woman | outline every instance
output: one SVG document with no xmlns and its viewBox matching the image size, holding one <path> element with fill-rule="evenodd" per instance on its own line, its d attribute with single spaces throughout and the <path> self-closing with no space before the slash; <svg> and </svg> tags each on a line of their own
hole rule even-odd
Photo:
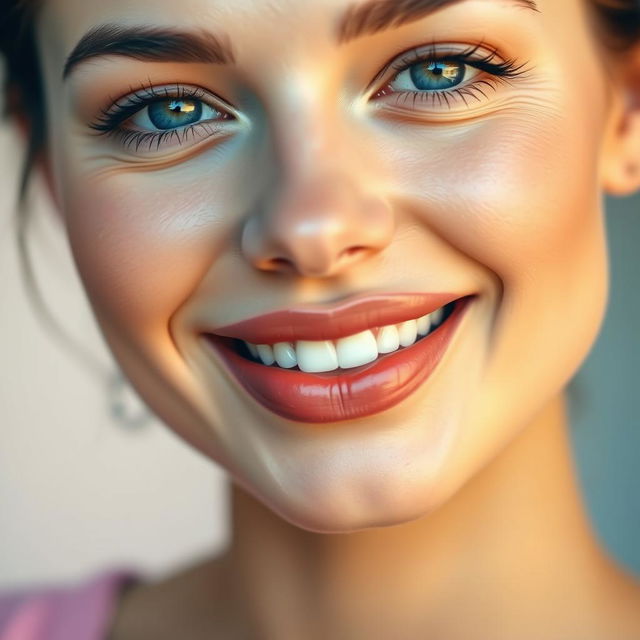
<svg viewBox="0 0 640 640">
<path fill-rule="evenodd" d="M 565 390 L 597 336 L 606 306 L 607 271 L 602 194 L 632 194 L 640 183 L 640 5 L 633 0 L 274 0 L 270 1 L 46 0 L 19 4 L 26 24 L 23 41 L 4 41 L 11 63 L 12 111 L 31 133 L 33 163 L 44 170 L 96 318 L 117 360 L 148 405 L 171 429 L 229 472 L 232 479 L 233 541 L 227 553 L 160 583 L 138 583 L 122 594 L 110 623 L 109 640 L 182 638 L 565 639 L 640 639 L 640 589 L 598 546 L 576 489 L 566 431 Z M 43 93 L 29 67 L 29 36 L 38 44 Z M 6 29 L 17 32 L 14 13 Z"/>
</svg>

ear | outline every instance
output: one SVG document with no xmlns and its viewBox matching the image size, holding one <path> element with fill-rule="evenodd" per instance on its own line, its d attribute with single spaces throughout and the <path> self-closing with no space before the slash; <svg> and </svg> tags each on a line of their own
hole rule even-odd
<svg viewBox="0 0 640 640">
<path fill-rule="evenodd" d="M 615 196 L 629 196 L 640 189 L 640 44 L 624 53 L 617 54 L 613 64 L 617 65 L 619 73 L 614 74 L 614 102 L 611 112 L 610 134 L 603 166 L 603 188 L 607 194 Z"/>
</svg>

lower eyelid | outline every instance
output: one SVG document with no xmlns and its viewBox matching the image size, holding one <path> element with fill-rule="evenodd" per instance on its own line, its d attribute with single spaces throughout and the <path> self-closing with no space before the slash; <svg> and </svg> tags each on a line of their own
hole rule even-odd
<svg viewBox="0 0 640 640">
<path fill-rule="evenodd" d="M 505 80 L 499 76 L 486 75 L 472 81 L 444 90 L 423 91 L 417 90 L 406 91 L 382 90 L 375 94 L 372 101 L 379 115 L 410 121 L 414 120 L 419 123 L 434 121 L 450 122 L 454 119 L 472 117 L 486 113 L 486 108 L 492 104 L 491 92 L 499 91 L 499 87 Z"/>
<path fill-rule="evenodd" d="M 196 146 L 208 139 L 215 140 L 226 137 L 227 130 L 221 127 L 215 128 L 216 121 L 205 121 L 180 128 L 161 131 L 155 130 L 143 130 L 127 129 L 121 127 L 111 132 L 110 136 L 116 140 L 119 146 L 129 151 L 142 155 L 156 151 L 160 151 L 166 147 L 174 150 L 187 143 L 185 150 Z"/>
</svg>

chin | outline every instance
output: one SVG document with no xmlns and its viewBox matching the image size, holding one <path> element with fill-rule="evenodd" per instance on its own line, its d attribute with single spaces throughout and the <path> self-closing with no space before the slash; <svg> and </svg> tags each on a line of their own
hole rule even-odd
<svg viewBox="0 0 640 640">
<path fill-rule="evenodd" d="M 427 516 L 441 504 L 442 499 L 436 499 L 437 489 L 424 481 L 417 485 L 404 479 L 398 479 L 394 482 L 377 478 L 361 478 L 356 481 L 352 480 L 349 490 L 332 491 L 310 490 L 306 492 L 298 492 L 294 498 L 290 495 L 275 495 L 267 497 L 252 491 L 253 496 L 278 516 L 292 525 L 313 533 L 331 534 L 350 533 L 375 528 L 399 526 Z"/>
<path fill-rule="evenodd" d="M 387 504 L 371 505 L 367 508 L 345 509 L 336 508 L 332 510 L 308 508 L 302 509 L 295 509 L 286 508 L 277 510 L 278 515 L 293 525 L 297 527 L 313 533 L 328 534 L 339 534 L 352 533 L 377 528 L 400 526 L 426 516 L 436 507 L 421 503 L 419 504 Z M 275 504 L 269 506 L 275 510 Z"/>
</svg>

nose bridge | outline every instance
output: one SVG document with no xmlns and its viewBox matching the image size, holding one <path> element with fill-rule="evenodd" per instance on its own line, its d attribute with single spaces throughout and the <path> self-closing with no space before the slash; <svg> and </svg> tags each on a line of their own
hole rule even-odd
<svg viewBox="0 0 640 640">
<path fill-rule="evenodd" d="M 303 85 L 282 110 L 282 115 L 274 125 L 274 148 L 283 177 L 288 180 L 305 179 L 305 175 L 334 170 L 341 164 L 348 165 L 350 155 L 357 153 L 356 141 L 346 125 L 347 116 L 340 112 L 339 105 L 317 90 L 310 89 L 305 90 Z"/>
<path fill-rule="evenodd" d="M 256 268 L 269 271 L 294 272 L 306 276 L 324 277 L 337 274 L 354 262 L 383 249 L 389 243 L 394 231 L 393 217 L 388 205 L 375 190 L 375 182 L 365 160 L 358 153 L 357 134 L 349 128 L 344 114 L 339 113 L 337 104 L 330 105 L 308 95 L 282 110 L 282 116 L 274 127 L 272 138 L 272 157 L 275 161 L 272 181 L 260 205 L 247 221 L 243 234 L 243 252 Z"/>
</svg>

